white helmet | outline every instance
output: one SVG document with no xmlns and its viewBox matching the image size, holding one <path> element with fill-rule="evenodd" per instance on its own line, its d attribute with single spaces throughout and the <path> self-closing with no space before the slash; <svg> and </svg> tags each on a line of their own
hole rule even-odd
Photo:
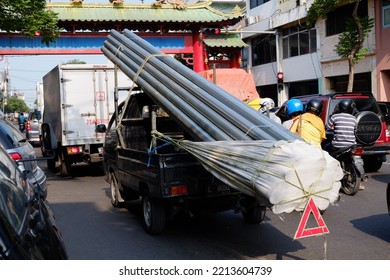
<svg viewBox="0 0 390 280">
<path fill-rule="evenodd" d="M 259 104 L 260 106 L 259 111 L 262 112 L 262 113 L 267 111 L 275 107 L 275 102 L 270 98 L 265 98 L 261 99 L 261 100 Z"/>
</svg>

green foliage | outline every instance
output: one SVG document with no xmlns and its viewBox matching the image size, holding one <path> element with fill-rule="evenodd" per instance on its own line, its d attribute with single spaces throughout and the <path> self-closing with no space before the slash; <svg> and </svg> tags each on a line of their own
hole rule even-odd
<svg viewBox="0 0 390 280">
<path fill-rule="evenodd" d="M 368 53 L 368 49 L 362 47 L 364 41 L 368 36 L 374 25 L 374 20 L 367 17 L 362 18 L 356 17 L 355 20 L 352 10 L 351 13 L 351 18 L 346 23 L 346 31 L 339 35 L 339 41 L 336 46 L 335 50 L 340 57 L 350 59 L 353 64 L 357 63 L 361 59 Z M 307 23 L 312 26 L 318 18 L 327 16 L 326 15 L 330 12 L 336 9 L 341 4 L 346 2 L 355 3 L 355 7 L 356 9 L 361 0 L 315 0 L 307 13 Z M 358 33 L 360 29 L 362 33 Z"/>
<path fill-rule="evenodd" d="M 354 65 L 368 54 L 369 50 L 363 47 L 364 42 L 374 25 L 374 20 L 367 17 L 362 18 L 358 17 L 357 12 L 361 0 L 314 0 L 311 7 L 307 12 L 307 16 L 306 20 L 308 25 L 314 25 L 319 18 L 325 18 L 327 14 L 334 10 L 342 4 L 349 3 L 354 3 L 354 7 L 351 11 L 351 18 L 346 21 L 346 30 L 339 35 L 339 41 L 336 46 L 335 50 L 340 57 L 348 59 L 349 69 L 348 91 L 353 91 L 354 75 Z"/>
<path fill-rule="evenodd" d="M 353 55 L 352 59 L 354 63 L 358 62 L 361 59 L 365 57 L 368 53 L 368 48 L 359 47 L 359 44 L 363 42 L 365 38 L 367 38 L 370 32 L 374 25 L 374 19 L 366 17 L 362 18 L 358 18 L 361 26 L 363 38 L 360 38 L 357 26 L 353 19 L 349 19 L 346 23 L 346 31 L 339 35 L 339 41 L 336 46 L 335 50 L 339 56 L 343 58 L 347 58 L 351 55 Z"/>
<path fill-rule="evenodd" d="M 82 61 L 78 59 L 71 59 L 73 60 L 69 60 L 69 61 L 65 63 L 68 64 L 86 64 L 86 62 L 84 61 Z"/>
<path fill-rule="evenodd" d="M 5 106 L 4 113 L 22 112 L 26 112 L 30 111 L 30 109 L 23 100 L 19 99 L 16 97 L 11 97 L 7 99 L 7 103 Z"/>
<path fill-rule="evenodd" d="M 9 32 L 19 32 L 27 38 L 33 38 L 38 31 L 42 37 L 41 42 L 47 45 L 51 42 L 53 42 L 59 37 L 59 28 L 57 25 L 58 21 L 57 14 L 51 11 L 46 10 L 46 0 L 0 0 L 0 29 Z"/>
<path fill-rule="evenodd" d="M 307 15 L 306 20 L 308 25 L 314 25 L 317 19 L 326 16 L 329 12 L 333 11 L 342 0 L 315 0 L 312 4 L 307 12 Z"/>
</svg>

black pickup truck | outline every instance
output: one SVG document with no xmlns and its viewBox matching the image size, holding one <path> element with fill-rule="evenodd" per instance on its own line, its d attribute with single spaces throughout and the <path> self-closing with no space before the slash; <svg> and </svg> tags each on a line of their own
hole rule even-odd
<svg viewBox="0 0 390 280">
<path fill-rule="evenodd" d="M 261 200 L 244 194 L 226 185 L 207 172 L 201 164 L 190 154 L 180 150 L 174 146 L 155 139 L 151 135 L 151 131 L 156 130 L 165 135 L 175 139 L 194 140 L 179 125 L 157 106 L 152 101 L 147 94 L 141 92 L 131 95 L 127 105 L 121 104 L 117 107 L 118 118 L 114 113 L 107 127 L 103 125 L 97 125 L 97 132 L 105 133 L 105 141 L 103 151 L 103 161 L 105 172 L 105 179 L 110 185 L 112 206 L 117 207 L 124 207 L 127 201 L 142 199 L 142 203 L 145 231 L 150 234 L 159 234 L 164 230 L 166 219 L 175 217 L 180 213 L 186 213 L 192 215 L 202 212 L 218 212 L 230 210 L 234 210 L 243 214 L 245 220 L 250 223 L 261 223 L 265 215 L 266 207 Z"/>
</svg>

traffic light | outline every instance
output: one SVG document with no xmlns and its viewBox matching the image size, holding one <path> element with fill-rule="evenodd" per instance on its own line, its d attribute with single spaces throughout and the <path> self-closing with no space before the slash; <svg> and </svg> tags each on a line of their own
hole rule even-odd
<svg viewBox="0 0 390 280">
<path fill-rule="evenodd" d="M 219 35 L 221 33 L 221 29 L 219 28 L 207 28 L 205 29 L 201 32 L 205 35 Z"/>
<path fill-rule="evenodd" d="M 278 90 L 279 92 L 283 90 L 284 89 L 283 78 L 283 72 L 278 72 L 277 75 L 277 84 Z"/>
<path fill-rule="evenodd" d="M 279 84 L 283 84 L 283 72 L 278 72 L 277 75 L 277 83 Z"/>
</svg>

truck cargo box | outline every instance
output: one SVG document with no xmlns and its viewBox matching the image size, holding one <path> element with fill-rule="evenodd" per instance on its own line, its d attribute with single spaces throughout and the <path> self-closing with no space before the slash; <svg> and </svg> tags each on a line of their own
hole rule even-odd
<svg viewBox="0 0 390 280">
<path fill-rule="evenodd" d="M 53 152 L 58 163 L 61 175 L 66 176 L 70 175 L 70 165 L 73 163 L 84 162 L 91 163 L 103 161 L 101 151 L 104 139 L 104 134 L 95 133 L 96 123 L 107 123 L 114 111 L 114 94 L 115 86 L 114 66 L 109 64 L 60 64 L 55 67 L 43 77 L 44 107 L 43 123 L 49 123 L 54 130 L 58 143 L 58 149 Z M 120 71 L 117 71 L 117 79 L 118 83 L 117 87 L 129 87 L 133 84 L 131 80 Z M 48 162 L 50 168 L 55 168 L 55 160 Z"/>
</svg>

